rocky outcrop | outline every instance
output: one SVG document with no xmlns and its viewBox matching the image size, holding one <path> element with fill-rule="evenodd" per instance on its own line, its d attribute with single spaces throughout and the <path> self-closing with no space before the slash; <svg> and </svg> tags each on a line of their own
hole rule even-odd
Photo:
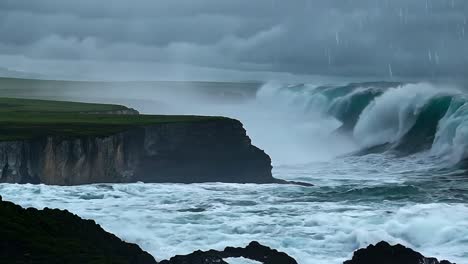
<svg viewBox="0 0 468 264">
<path fill-rule="evenodd" d="M 78 263 L 153 264 L 158 264 L 152 255 L 142 250 L 138 245 L 125 242 L 104 230 L 92 220 L 85 220 L 65 210 L 51 209 L 38 210 L 33 208 L 24 209 L 10 202 L 3 201 L 0 195 L 0 263 L 67 263 L 71 264 Z M 244 248 L 238 248 L 228 247 L 222 251 L 211 250 L 206 252 L 198 251 L 186 256 L 177 256 L 159 263 L 167 264 L 218 264 L 227 263 L 222 259 L 242 257 L 268 264 L 298 264 L 295 260 L 286 254 L 259 244 L 258 242 L 253 242 Z"/>
<path fill-rule="evenodd" d="M 396 245 L 392 246 L 386 242 L 381 242 L 375 245 L 371 245 L 364 249 L 361 249 L 355 252 L 352 259 L 343 263 L 346 264 L 415 264 L 453 264 L 445 260 L 439 261 L 434 258 L 425 257 L 421 254 L 412 250 L 401 245 Z"/>
<path fill-rule="evenodd" d="M 256 261 L 265 264 L 297 264 L 296 260 L 286 254 L 262 245 L 254 241 L 244 248 L 240 248 L 228 247 L 221 251 L 212 250 L 208 251 L 197 251 L 188 255 L 182 256 L 176 256 L 168 260 L 161 261 L 160 264 L 229 264 L 223 260 L 229 258 L 240 258 L 240 257 Z"/>
<path fill-rule="evenodd" d="M 67 263 L 71 264 L 80 263 L 153 264 L 157 264 L 156 260 L 148 253 L 143 251 L 139 246 L 125 242 L 104 230 L 92 220 L 84 220 L 79 217 L 64 210 L 50 209 L 39 210 L 32 208 L 25 209 L 12 203 L 3 201 L 0 195 L 0 263 Z M 296 260 L 287 254 L 262 245 L 257 242 L 251 242 L 247 247 L 243 248 L 228 247 L 223 250 L 196 251 L 188 255 L 182 255 L 173 257 L 168 260 L 163 260 L 159 264 L 228 264 L 225 259 L 234 258 L 245 258 L 265 264 L 297 264 Z M 355 252 L 352 259 L 344 262 L 346 264 L 453 264 L 447 261 L 439 261 L 434 258 L 428 258 L 412 250 L 401 245 L 392 246 L 386 242 L 381 242 Z"/>
<path fill-rule="evenodd" d="M 256 261 L 265 264 L 297 264 L 296 260 L 286 254 L 262 245 L 257 242 L 251 242 L 246 248 L 236 248 L 228 247 L 222 251 L 211 250 L 207 251 L 196 251 L 188 255 L 176 256 L 168 260 L 161 261 L 160 264 L 228 264 L 226 261 L 227 258 L 244 258 Z M 375 245 L 371 245 L 365 249 L 361 249 L 355 252 L 352 260 L 345 261 L 344 264 L 453 264 L 445 260 L 439 262 L 437 259 L 425 257 L 421 254 L 401 245 L 392 246 L 386 242 L 381 242 Z"/>
<path fill-rule="evenodd" d="M 120 133 L 104 137 L 95 137 L 65 138 L 58 135 L 13 142 L 0 142 L 0 182 L 17 183 L 41 183 L 57 185 L 74 185 L 96 183 L 126 183 L 139 181 L 157 183 L 168 182 L 179 183 L 216 182 L 245 183 L 267 183 L 282 182 L 273 178 L 271 172 L 271 160 L 267 154 L 253 145 L 239 121 L 225 118 L 225 119 L 179 123 L 167 123 L 129 129 Z"/>
<path fill-rule="evenodd" d="M 92 263 L 143 264 L 156 264 L 155 258 L 141 249 L 137 245 L 124 242 L 115 236 L 105 231 L 92 220 L 84 220 L 75 215 L 65 211 L 54 209 L 37 210 L 32 208 L 26 209 L 9 202 L 2 201 L 0 196 L 0 263 L 67 263 L 71 264 Z"/>
</svg>

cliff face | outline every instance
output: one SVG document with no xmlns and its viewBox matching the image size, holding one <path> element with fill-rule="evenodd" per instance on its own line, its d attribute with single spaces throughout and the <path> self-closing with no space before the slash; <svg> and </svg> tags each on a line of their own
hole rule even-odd
<svg viewBox="0 0 468 264">
<path fill-rule="evenodd" d="M 191 183 L 204 182 L 263 183 L 277 182 L 271 175 L 271 160 L 263 151 L 252 145 L 240 121 L 228 119 L 221 119 L 202 122 L 170 123 L 131 129 L 121 133 L 101 138 L 96 137 L 66 138 L 54 136 L 21 141 L 0 143 L 0 182 L 19 183 L 41 183 L 57 185 L 74 185 L 96 183 L 157 182 Z"/>
</svg>

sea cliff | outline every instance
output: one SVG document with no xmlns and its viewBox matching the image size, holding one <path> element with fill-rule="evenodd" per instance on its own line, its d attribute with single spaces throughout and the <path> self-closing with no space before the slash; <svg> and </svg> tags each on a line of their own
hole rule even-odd
<svg viewBox="0 0 468 264">
<path fill-rule="evenodd" d="M 236 120 L 224 118 L 203 121 L 164 123 L 133 127 L 115 134 L 104 136 L 81 136 L 75 137 L 55 135 L 12 141 L 0 142 L 0 182 L 17 183 L 42 183 L 56 185 L 73 185 L 97 183 L 159 182 L 189 183 L 204 182 L 263 183 L 279 182 L 271 176 L 271 160 L 265 152 L 252 145 L 241 123 Z"/>
</svg>

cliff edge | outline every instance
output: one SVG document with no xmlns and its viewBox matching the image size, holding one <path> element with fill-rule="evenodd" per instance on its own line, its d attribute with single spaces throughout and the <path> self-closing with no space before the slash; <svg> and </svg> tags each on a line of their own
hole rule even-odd
<svg viewBox="0 0 468 264">
<path fill-rule="evenodd" d="M 271 160 L 265 152 L 252 145 L 242 125 L 239 121 L 223 117 L 187 116 L 140 115 L 136 110 L 118 105 L 113 105 L 11 98 L 0 98 L 0 182 L 9 183 L 41 183 L 55 185 L 74 185 L 98 183 L 129 183 L 133 182 L 172 183 L 224 182 L 233 183 L 283 183 L 271 176 Z"/>
<path fill-rule="evenodd" d="M 153 183 L 188 183 L 211 182 L 246 183 L 271 183 L 280 182 L 273 178 L 271 172 L 271 160 L 265 152 L 252 145 L 250 140 L 240 122 L 236 120 L 225 118 L 165 123 L 132 127 L 118 133 L 104 136 L 64 136 L 58 135 L 42 136 L 21 140 L 0 142 L 0 182 L 15 183 L 42 183 L 56 185 L 73 185 L 97 183 L 127 183 L 139 181 Z"/>
</svg>

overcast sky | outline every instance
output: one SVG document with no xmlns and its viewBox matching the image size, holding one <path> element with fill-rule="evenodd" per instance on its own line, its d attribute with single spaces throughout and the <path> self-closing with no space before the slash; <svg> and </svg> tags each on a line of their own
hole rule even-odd
<svg viewBox="0 0 468 264">
<path fill-rule="evenodd" d="M 468 75 L 468 0 L 210 0 L 79 0 L 0 0 L 0 66 L 9 70 L 73 75 L 97 74 L 91 65 L 105 67 L 107 73 L 120 68 L 145 69 L 146 73 L 167 67 L 176 72 L 179 64 L 188 69 L 214 69 L 219 72 L 279 72 L 297 75 L 322 75 L 381 79 L 398 78 L 428 79 L 433 77 L 460 78 Z"/>
</svg>

